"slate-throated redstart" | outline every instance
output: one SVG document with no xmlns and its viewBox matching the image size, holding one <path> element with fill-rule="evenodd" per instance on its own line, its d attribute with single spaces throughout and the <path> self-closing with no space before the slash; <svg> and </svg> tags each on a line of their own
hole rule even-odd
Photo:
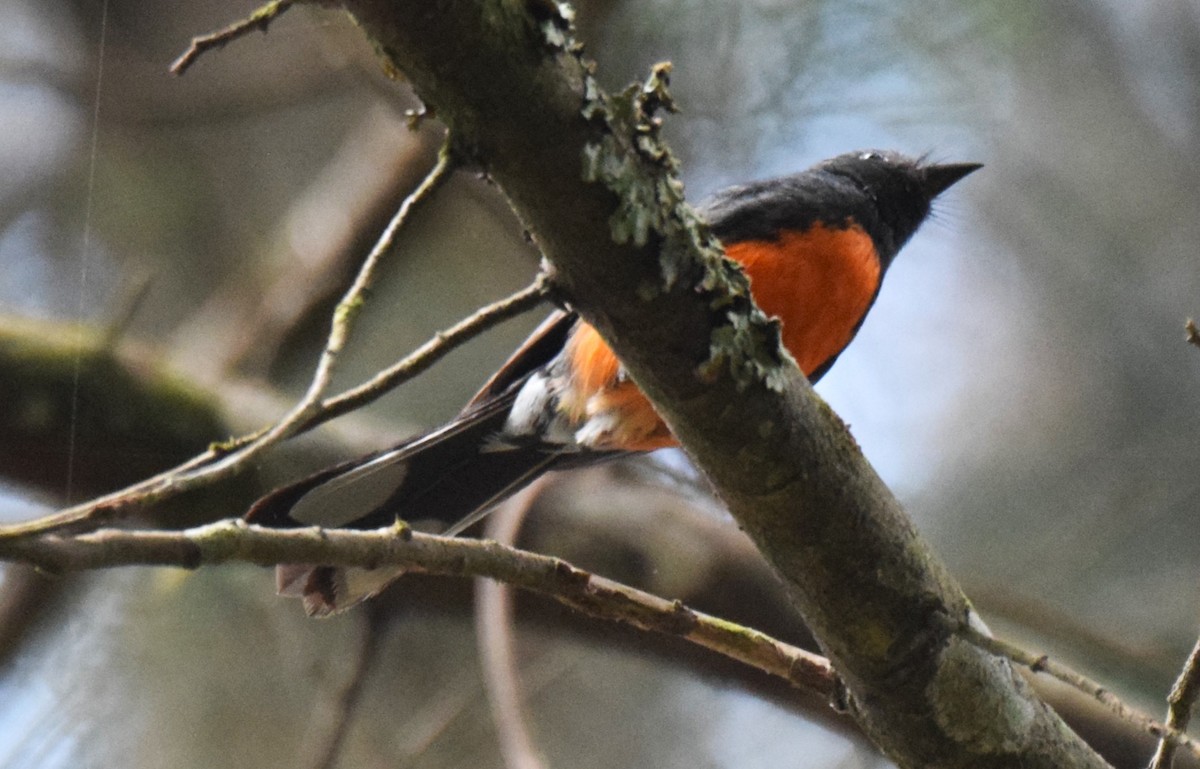
<svg viewBox="0 0 1200 769">
<path fill-rule="evenodd" d="M 263 497 L 246 515 L 251 522 L 278 527 L 305 526 L 378 528 L 400 518 L 458 520 L 446 533 L 458 533 L 484 516 L 490 508 L 548 470 L 578 466 L 629 452 L 641 452 L 676 445 L 674 438 L 595 329 L 568 311 L 557 311 L 546 320 L 451 423 L 390 449 L 328 469 Z M 870 151 L 845 154 L 793 175 L 727 188 L 698 207 L 729 257 L 740 263 L 750 279 L 753 298 L 764 312 L 781 320 L 783 343 L 812 383 L 823 375 L 854 336 L 878 294 L 883 275 L 897 253 L 928 215 L 934 198 L 980 166 L 972 163 L 930 164 L 889 152 Z M 278 568 L 279 592 L 302 597 L 309 614 L 329 614 L 376 593 L 396 576 L 394 571 L 295 565 Z"/>
</svg>

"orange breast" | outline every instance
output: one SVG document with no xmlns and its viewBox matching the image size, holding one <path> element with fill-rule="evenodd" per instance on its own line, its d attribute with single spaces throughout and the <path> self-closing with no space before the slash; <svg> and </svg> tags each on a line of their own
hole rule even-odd
<svg viewBox="0 0 1200 769">
<path fill-rule="evenodd" d="M 810 375 L 846 347 L 874 298 L 882 273 L 871 239 L 859 226 L 837 229 L 817 225 L 804 232 L 786 232 L 776 241 L 748 241 L 726 245 L 726 254 L 743 265 L 750 278 L 754 300 L 768 315 L 781 318 L 783 342 L 806 375 Z M 620 377 L 620 363 L 592 326 L 582 323 L 571 336 L 564 351 L 571 369 L 571 380 L 560 401 L 560 409 L 572 424 L 580 425 L 590 448 L 644 451 L 678 445 L 647 400 L 631 382 Z"/>
<path fill-rule="evenodd" d="M 752 294 L 765 314 L 781 319 L 783 342 L 807 376 L 845 348 L 874 299 L 881 277 L 881 267 L 869 235 L 856 225 L 841 230 L 816 225 L 804 232 L 785 232 L 777 241 L 747 241 L 726 246 L 726 254 L 743 265 L 750 278 Z"/>
</svg>

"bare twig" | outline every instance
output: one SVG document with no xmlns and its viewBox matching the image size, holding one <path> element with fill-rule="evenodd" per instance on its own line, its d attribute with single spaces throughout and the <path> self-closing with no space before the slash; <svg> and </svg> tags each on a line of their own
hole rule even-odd
<svg viewBox="0 0 1200 769">
<path fill-rule="evenodd" d="M 1175 727 L 1156 721 L 1146 714 L 1128 705 L 1104 686 L 1044 654 L 1037 654 L 1024 649 L 1017 645 L 988 635 L 976 628 L 964 625 L 957 630 L 963 638 L 975 646 L 1028 668 L 1035 673 L 1044 673 L 1096 700 L 1120 718 L 1136 726 L 1145 732 L 1191 752 L 1195 756 L 1200 757 L 1200 744 Z"/>
<path fill-rule="evenodd" d="M 1200 639 L 1193 648 L 1168 696 L 1168 709 L 1166 724 L 1168 728 L 1183 731 L 1187 729 L 1195 702 L 1200 696 Z M 1168 769 L 1172 767 L 1177 746 L 1165 738 L 1160 740 L 1156 751 L 1149 765 L 1149 769 Z"/>
<path fill-rule="evenodd" d="M 270 23 L 289 9 L 295 0 L 272 0 L 256 10 L 248 17 L 238 21 L 218 31 L 193 38 L 188 49 L 171 64 L 169 72 L 178 76 L 183 74 L 201 55 L 210 50 L 224 47 L 227 43 L 247 35 L 256 30 L 266 33 Z"/>
<path fill-rule="evenodd" d="M 269 370 L 284 344 L 309 317 L 336 301 L 362 260 L 362 256 L 394 214 L 399 203 L 427 174 L 443 141 L 444 131 L 435 127 L 421 131 L 404 130 L 391 107 L 380 105 L 365 112 L 340 143 L 337 151 L 289 207 L 270 240 L 270 259 L 251 259 L 229 273 L 196 311 L 171 334 L 172 362 L 179 365 L 190 379 L 203 383 L 225 381 L 233 371 L 259 377 Z"/>
<path fill-rule="evenodd" d="M 363 384 L 321 402 L 319 411 L 298 425 L 298 431 L 306 431 L 319 424 L 367 405 L 393 389 L 425 371 L 449 352 L 495 325 L 529 311 L 544 301 L 549 284 L 548 273 L 541 273 L 528 287 L 483 308 L 446 330 L 439 333 L 396 364 L 382 371 Z"/>
<path fill-rule="evenodd" d="M 485 576 L 550 597 L 589 616 L 681 638 L 825 698 L 835 707 L 841 704 L 842 690 L 828 660 L 758 632 L 693 610 L 683 605 L 581 570 L 560 559 L 526 552 L 488 541 L 441 537 L 416 533 L 400 522 L 386 529 L 362 531 L 311 528 L 283 530 L 254 526 L 234 519 L 178 532 L 105 530 L 73 536 L 52 535 L 0 541 L 0 560 L 28 563 L 53 572 L 137 565 L 189 567 L 237 561 L 266 565 L 290 563 L 329 563 L 359 567 L 402 566 L 409 572 L 448 576 Z"/>
<path fill-rule="evenodd" d="M 457 347 L 487 329 L 537 305 L 544 296 L 547 280 L 542 274 L 528 288 L 484 308 L 434 338 L 395 365 L 360 386 L 325 400 L 321 399 L 353 319 L 363 302 L 377 259 L 389 249 L 397 230 L 413 207 L 444 179 L 450 168 L 449 157 L 445 154 L 419 189 L 408 198 L 364 264 L 358 279 L 337 308 L 329 341 L 307 394 L 285 417 L 269 429 L 216 446 L 178 466 L 119 491 L 32 521 L 0 527 L 0 541 L 89 526 L 93 527 L 127 516 L 149 505 L 229 477 L 246 466 L 249 459 L 277 443 L 366 404 L 422 372 Z"/>
<path fill-rule="evenodd" d="M 239 463 L 275 443 L 294 434 L 299 426 L 310 420 L 321 411 L 321 401 L 332 380 L 338 359 L 348 340 L 355 321 L 366 301 L 366 296 L 373 284 L 376 270 L 383 257 L 393 248 L 396 236 L 416 206 L 423 202 L 448 179 L 456 163 L 448 141 L 439 154 L 438 162 L 421 183 L 404 201 L 364 261 L 355 279 L 335 308 L 329 334 L 307 392 L 293 408 L 274 426 L 233 455 L 223 459 L 206 469 L 214 471 L 224 465 Z"/>
</svg>

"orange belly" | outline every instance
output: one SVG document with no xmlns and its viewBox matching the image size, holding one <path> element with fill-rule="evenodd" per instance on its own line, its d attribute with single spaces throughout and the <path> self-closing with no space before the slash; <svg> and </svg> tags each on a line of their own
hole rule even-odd
<svg viewBox="0 0 1200 769">
<path fill-rule="evenodd" d="M 766 314 L 781 319 L 783 343 L 807 376 L 845 349 L 875 297 L 881 276 L 881 267 L 870 237 L 857 225 L 839 229 L 817 225 L 804 232 L 785 232 L 774 241 L 747 241 L 726 245 L 726 254 L 742 265 L 749 277 L 754 300 Z M 568 340 L 565 353 L 573 375 L 558 407 L 572 424 L 580 425 L 584 444 L 593 449 L 643 451 L 678 445 L 647 399 L 631 381 L 622 377 L 618 359 L 592 326 L 581 323 Z"/>
</svg>

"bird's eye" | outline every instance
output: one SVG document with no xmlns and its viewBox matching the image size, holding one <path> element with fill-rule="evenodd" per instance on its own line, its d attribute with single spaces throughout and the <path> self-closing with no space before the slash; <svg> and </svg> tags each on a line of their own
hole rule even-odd
<svg viewBox="0 0 1200 769">
<path fill-rule="evenodd" d="M 882 158 L 882 156 L 879 152 L 869 151 L 861 154 L 860 156 L 860 160 L 868 161 L 873 160 L 878 160 Z"/>
</svg>

